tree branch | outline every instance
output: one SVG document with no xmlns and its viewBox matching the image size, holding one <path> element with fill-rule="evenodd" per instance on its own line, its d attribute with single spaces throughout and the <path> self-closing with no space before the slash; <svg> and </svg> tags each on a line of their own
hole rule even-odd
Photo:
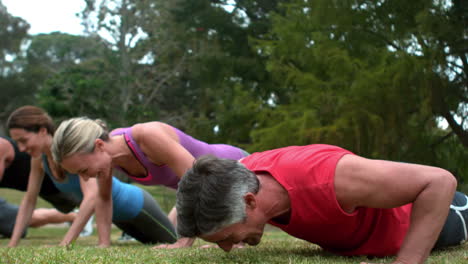
<svg viewBox="0 0 468 264">
<path fill-rule="evenodd" d="M 465 147 L 466 148 L 468 148 L 468 131 L 464 130 L 462 126 L 463 125 L 458 124 L 455 120 L 451 113 L 449 111 L 445 111 L 442 115 L 447 121 L 453 132 L 457 135 L 461 142 Z"/>
<path fill-rule="evenodd" d="M 158 88 L 167 81 L 170 77 L 174 75 L 174 73 L 178 71 L 180 67 L 185 60 L 186 55 L 185 53 L 179 62 L 176 66 L 174 70 L 173 70 L 164 77 L 159 81 L 158 82 L 155 88 L 155 90 L 154 88 L 145 102 L 144 102 L 143 106 L 145 107 L 149 104 L 156 94 L 159 89 Z"/>
<path fill-rule="evenodd" d="M 453 135 L 455 133 L 452 131 L 450 132 L 446 135 L 438 139 L 437 141 L 432 144 L 431 144 L 430 148 L 432 148 L 432 149 L 436 147 L 440 144 L 442 143 Z"/>
</svg>

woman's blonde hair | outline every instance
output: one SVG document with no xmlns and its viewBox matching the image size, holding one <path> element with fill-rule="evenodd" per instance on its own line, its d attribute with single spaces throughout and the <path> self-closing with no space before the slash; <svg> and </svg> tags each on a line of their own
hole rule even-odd
<svg viewBox="0 0 468 264">
<path fill-rule="evenodd" d="M 98 119 L 97 120 L 93 120 L 86 117 L 78 117 L 66 120 L 61 123 L 55 132 L 51 148 L 53 157 L 54 160 L 59 163 L 65 158 L 76 153 L 91 153 L 94 149 L 94 141 L 99 138 L 106 141 L 109 139 L 109 136 L 106 124 L 102 121 Z"/>
</svg>

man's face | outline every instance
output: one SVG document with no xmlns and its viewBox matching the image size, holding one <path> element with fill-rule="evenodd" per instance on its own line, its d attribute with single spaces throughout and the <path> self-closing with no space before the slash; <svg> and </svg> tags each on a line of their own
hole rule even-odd
<svg viewBox="0 0 468 264">
<path fill-rule="evenodd" d="M 254 218 L 249 221 L 249 217 L 246 221 L 233 224 L 222 229 L 214 233 L 207 235 L 202 235 L 199 237 L 206 241 L 218 244 L 218 246 L 224 250 L 224 251 L 229 252 L 235 244 L 242 242 L 246 243 L 250 245 L 254 246 L 260 243 L 265 223 L 255 223 Z"/>
</svg>

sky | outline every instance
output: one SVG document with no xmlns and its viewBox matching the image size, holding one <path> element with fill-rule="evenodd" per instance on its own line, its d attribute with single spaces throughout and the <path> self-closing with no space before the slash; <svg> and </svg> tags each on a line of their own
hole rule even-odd
<svg viewBox="0 0 468 264">
<path fill-rule="evenodd" d="M 41 33 L 48 33 L 58 31 L 75 35 L 79 35 L 83 33 L 84 28 L 80 25 L 81 21 L 75 14 L 80 12 L 85 6 L 85 2 L 82 0 L 1 0 L 4 6 L 6 6 L 8 13 L 14 16 L 20 17 L 25 20 L 30 24 L 30 29 L 28 33 L 33 35 Z"/>
</svg>

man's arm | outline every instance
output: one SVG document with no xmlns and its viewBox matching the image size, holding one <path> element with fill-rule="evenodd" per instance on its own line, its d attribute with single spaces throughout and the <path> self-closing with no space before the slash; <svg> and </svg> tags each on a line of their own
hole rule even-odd
<svg viewBox="0 0 468 264">
<path fill-rule="evenodd" d="M 4 157 L 5 156 L 3 152 L 2 154 L 0 150 L 0 183 L 3 180 L 4 172 L 6 168 L 5 163 L 6 161 Z"/>
<path fill-rule="evenodd" d="M 3 138 L 0 138 L 0 182 L 3 180 L 4 172 L 8 166 L 7 164 L 8 160 L 8 153 L 10 152 L 10 148 L 13 149 L 10 143 L 11 142 L 9 142 Z"/>
<path fill-rule="evenodd" d="M 335 173 L 335 187 L 337 199 L 344 210 L 350 212 L 359 207 L 384 208 L 393 208 L 413 202 L 410 227 L 394 263 L 407 264 L 415 264 L 424 263 L 433 247 L 448 215 L 449 207 L 456 189 L 456 179 L 447 171 L 439 168 L 421 165 L 368 159 L 353 155 L 346 155 L 338 162 Z"/>
</svg>

